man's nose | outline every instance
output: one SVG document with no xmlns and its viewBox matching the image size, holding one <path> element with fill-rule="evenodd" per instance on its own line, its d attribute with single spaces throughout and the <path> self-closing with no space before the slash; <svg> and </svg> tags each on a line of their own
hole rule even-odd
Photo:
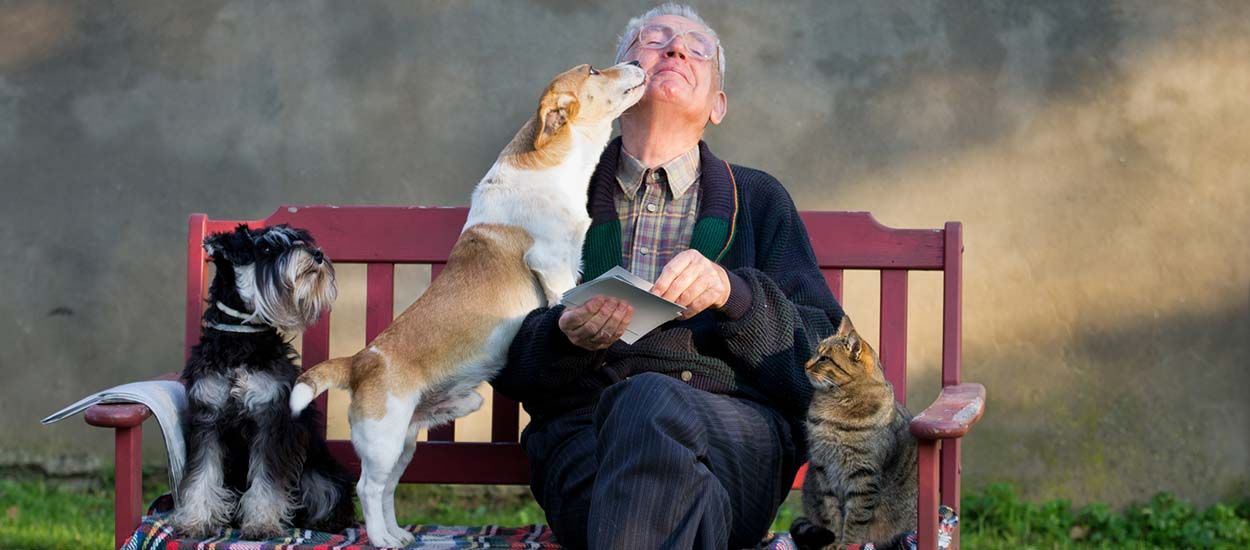
<svg viewBox="0 0 1250 550">
<path fill-rule="evenodd" d="M 672 57 L 677 56 L 681 59 L 686 60 L 688 52 L 684 42 L 684 37 L 678 36 L 671 40 L 665 52 L 665 57 Z M 677 47 L 680 42 L 680 48 Z"/>
</svg>

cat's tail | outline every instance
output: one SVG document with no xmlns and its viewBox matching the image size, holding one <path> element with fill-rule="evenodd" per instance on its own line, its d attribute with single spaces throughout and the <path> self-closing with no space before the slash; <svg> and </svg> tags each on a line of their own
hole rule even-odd
<svg viewBox="0 0 1250 550">
<path fill-rule="evenodd" d="M 829 530 L 811 523 L 806 517 L 798 517 L 792 523 L 789 531 L 792 538 L 800 549 L 820 549 L 832 544 L 835 542 L 836 538 L 835 534 Z"/>
<path fill-rule="evenodd" d="M 323 362 L 307 370 L 300 375 L 291 391 L 289 402 L 293 416 L 298 416 L 314 398 L 332 387 L 344 388 L 350 382 L 350 371 L 353 361 L 353 357 L 340 357 Z"/>
</svg>

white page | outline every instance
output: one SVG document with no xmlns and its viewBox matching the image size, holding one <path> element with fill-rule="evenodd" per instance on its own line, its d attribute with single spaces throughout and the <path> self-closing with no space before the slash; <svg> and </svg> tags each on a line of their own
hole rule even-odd
<svg viewBox="0 0 1250 550">
<path fill-rule="evenodd" d="M 567 306 L 578 306 L 595 296 L 613 297 L 629 303 L 635 310 L 630 322 L 621 340 L 630 345 L 663 323 L 675 318 L 684 310 L 681 306 L 650 293 L 651 283 L 618 266 L 593 280 L 582 284 L 565 293 L 561 302 Z"/>
</svg>

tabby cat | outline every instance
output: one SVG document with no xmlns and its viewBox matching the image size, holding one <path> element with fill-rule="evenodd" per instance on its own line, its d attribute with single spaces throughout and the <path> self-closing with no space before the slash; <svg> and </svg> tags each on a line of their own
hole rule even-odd
<svg viewBox="0 0 1250 550">
<path fill-rule="evenodd" d="M 916 530 L 917 444 L 909 431 L 910 413 L 894 399 L 893 387 L 885 378 L 874 350 L 857 334 L 848 317 L 844 316 L 837 333 L 821 342 L 814 357 L 806 365 L 806 372 L 815 390 L 806 421 L 809 445 L 809 466 L 802 492 L 804 515 L 792 524 L 790 532 L 801 548 L 843 548 L 851 544 L 874 542 L 877 548 L 901 547 L 904 541 L 900 534 Z"/>
</svg>

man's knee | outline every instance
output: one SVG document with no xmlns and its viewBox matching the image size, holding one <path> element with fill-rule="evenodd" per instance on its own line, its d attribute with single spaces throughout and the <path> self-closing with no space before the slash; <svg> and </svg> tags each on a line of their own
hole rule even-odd
<svg viewBox="0 0 1250 550">
<path fill-rule="evenodd" d="M 697 391 L 684 383 L 674 378 L 663 374 L 652 372 L 647 372 L 631 376 L 611 386 L 605 390 L 600 399 L 597 409 L 612 408 L 621 403 L 628 405 L 643 402 L 657 402 L 662 405 L 666 406 L 679 403 L 683 400 L 682 394 L 688 391 Z"/>
<path fill-rule="evenodd" d="M 676 440 L 685 446 L 694 447 L 698 446 L 697 435 L 701 432 L 692 412 L 688 392 L 699 391 L 671 377 L 656 373 L 643 373 L 616 384 L 605 390 L 593 414 L 601 451 L 605 444 L 632 446 L 645 445 L 645 441 L 655 441 L 651 434 L 661 434 L 665 440 Z"/>
</svg>

